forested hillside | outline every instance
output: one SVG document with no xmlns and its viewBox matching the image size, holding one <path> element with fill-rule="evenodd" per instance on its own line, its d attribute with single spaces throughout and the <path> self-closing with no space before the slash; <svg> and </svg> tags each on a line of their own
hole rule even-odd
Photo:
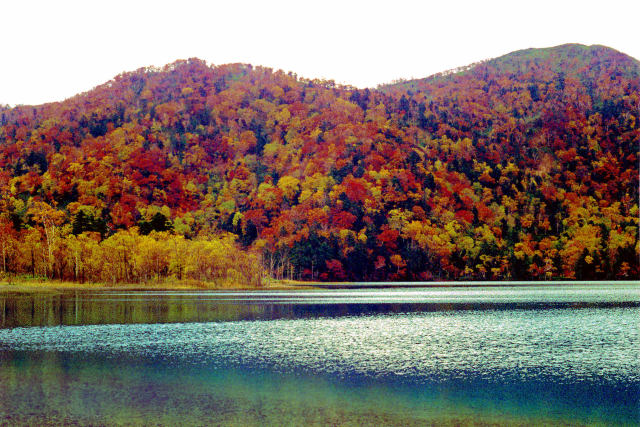
<svg viewBox="0 0 640 427">
<path fill-rule="evenodd" d="M 121 74 L 109 82 L 63 102 L 0 110 L 0 243 L 2 271 L 77 280 L 138 282 L 171 276 L 179 279 L 228 280 L 259 285 L 263 276 L 328 280 L 569 279 L 639 278 L 638 208 L 640 129 L 640 66 L 638 61 L 606 47 L 567 45 L 548 49 L 530 49 L 428 78 L 361 90 L 245 64 L 210 66 L 197 58 Z"/>
</svg>

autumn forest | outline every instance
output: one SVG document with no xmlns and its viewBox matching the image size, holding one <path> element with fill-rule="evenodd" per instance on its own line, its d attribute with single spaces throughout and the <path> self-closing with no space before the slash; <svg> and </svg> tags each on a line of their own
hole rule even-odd
<svg viewBox="0 0 640 427">
<path fill-rule="evenodd" d="M 260 287 L 269 277 L 308 280 L 461 280 L 640 279 L 639 238 L 640 62 L 604 46 L 565 45 L 554 48 L 525 50 L 423 79 L 399 81 L 372 89 L 360 89 L 246 64 L 211 66 L 197 59 L 181 60 L 160 68 L 144 68 L 122 74 L 88 92 L 57 103 L 0 108 L 0 275 L 24 275 L 82 282 L 139 283 L 168 279 Z"/>
</svg>

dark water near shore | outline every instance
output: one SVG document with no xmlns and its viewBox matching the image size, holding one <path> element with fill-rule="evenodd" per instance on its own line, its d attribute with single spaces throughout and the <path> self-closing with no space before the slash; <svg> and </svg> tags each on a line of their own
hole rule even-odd
<svg viewBox="0 0 640 427">
<path fill-rule="evenodd" d="M 76 292 L 56 296 L 0 295 L 0 424 L 19 425 L 101 424 L 224 425 L 417 425 L 433 424 L 566 425 L 640 425 L 640 285 L 595 285 L 589 286 L 409 289 L 278 292 Z"/>
</svg>

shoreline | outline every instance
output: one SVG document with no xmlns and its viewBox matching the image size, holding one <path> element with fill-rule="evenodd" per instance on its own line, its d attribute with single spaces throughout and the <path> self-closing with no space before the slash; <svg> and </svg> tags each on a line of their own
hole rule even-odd
<svg viewBox="0 0 640 427">
<path fill-rule="evenodd" d="M 455 288 L 504 287 L 535 287 L 546 286 L 551 287 L 558 286 L 603 285 L 640 285 L 640 280 L 613 280 L 583 281 L 569 280 L 535 281 L 444 281 L 422 282 L 296 282 L 297 287 L 311 287 L 325 289 L 378 289 L 401 288 Z"/>
<path fill-rule="evenodd" d="M 10 282 L 5 279 L 0 281 L 0 293 L 50 293 L 54 294 L 69 291 L 140 291 L 241 291 L 264 290 L 294 290 L 302 288 L 287 281 L 274 281 L 270 284 L 261 287 L 237 286 L 225 284 L 217 287 L 214 283 L 202 282 L 161 282 L 112 284 L 108 283 L 86 283 L 66 282 L 54 280 L 20 279 Z M 310 285 L 304 288 L 309 289 Z"/>
<path fill-rule="evenodd" d="M 226 284 L 220 286 L 213 283 L 188 281 L 176 282 L 151 282 L 144 284 L 137 283 L 121 284 L 64 282 L 53 280 L 21 279 L 11 282 L 6 280 L 0 281 L 0 293 L 58 293 L 68 291 L 123 291 L 207 291 L 249 291 L 306 290 L 383 289 L 406 288 L 465 288 L 494 287 L 538 287 L 543 286 L 554 287 L 558 286 L 603 285 L 635 285 L 640 286 L 640 280 L 614 280 L 592 281 L 559 280 L 549 281 L 445 281 L 423 282 L 326 282 L 283 280 L 271 280 L 269 284 L 259 287 L 238 286 Z"/>
</svg>

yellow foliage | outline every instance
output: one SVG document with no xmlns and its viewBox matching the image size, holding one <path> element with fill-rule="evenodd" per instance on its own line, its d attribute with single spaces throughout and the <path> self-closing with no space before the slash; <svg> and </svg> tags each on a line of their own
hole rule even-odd
<svg viewBox="0 0 640 427">
<path fill-rule="evenodd" d="M 298 191 L 300 186 L 300 181 L 296 178 L 288 175 L 280 178 L 277 185 L 282 191 L 284 196 L 292 202 Z"/>
<path fill-rule="evenodd" d="M 390 259 L 391 263 L 397 267 L 400 268 L 406 266 L 406 263 L 400 255 L 396 254 L 395 254 L 390 257 Z"/>
<path fill-rule="evenodd" d="M 365 243 L 367 242 L 366 228 L 364 228 L 360 230 L 357 237 L 360 242 Z"/>
<path fill-rule="evenodd" d="M 234 227 L 236 227 L 244 217 L 242 213 L 240 212 L 236 212 L 233 217 L 232 219 L 232 223 Z"/>
</svg>

